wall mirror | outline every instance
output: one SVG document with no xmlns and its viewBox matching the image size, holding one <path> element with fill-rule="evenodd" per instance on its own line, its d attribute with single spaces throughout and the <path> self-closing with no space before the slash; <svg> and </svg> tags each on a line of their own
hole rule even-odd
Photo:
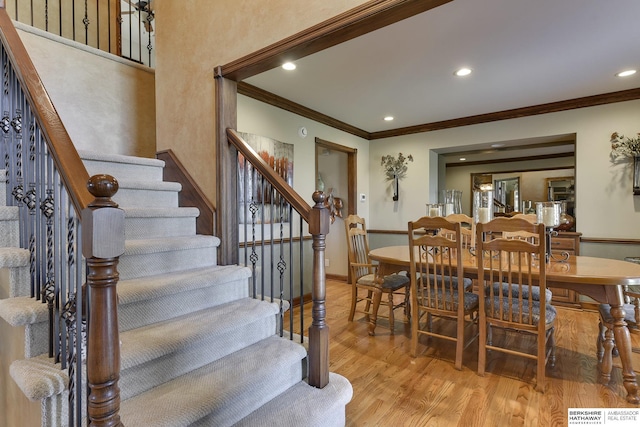
<svg viewBox="0 0 640 427">
<path fill-rule="evenodd" d="M 519 211 L 521 206 L 519 196 L 520 177 L 510 177 L 512 178 L 494 179 L 494 204 L 496 205 L 496 209 L 500 212 L 509 213 L 515 211 Z"/>
</svg>

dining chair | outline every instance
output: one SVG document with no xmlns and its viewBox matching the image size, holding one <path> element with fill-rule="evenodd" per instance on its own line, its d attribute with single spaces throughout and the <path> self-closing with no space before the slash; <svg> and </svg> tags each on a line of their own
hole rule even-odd
<svg viewBox="0 0 640 427">
<path fill-rule="evenodd" d="M 462 243 L 465 248 L 475 247 L 475 221 L 470 216 L 463 214 L 450 214 L 445 217 L 448 221 L 461 224 L 461 237 Z M 454 234 L 451 230 L 443 229 L 440 230 L 440 234 L 445 236 L 449 235 Z"/>
<path fill-rule="evenodd" d="M 462 255 L 464 248 L 460 222 L 453 223 L 442 217 L 424 217 L 408 223 L 412 307 L 412 324 L 411 352 L 413 357 L 417 356 L 418 342 L 421 335 L 446 339 L 456 342 L 455 369 L 462 370 L 463 350 L 477 337 L 477 327 L 466 340 L 466 330 L 473 325 L 477 326 L 478 294 L 466 291 L 467 286 L 458 286 L 465 281 Z M 436 329 L 433 324 L 433 317 L 456 321 L 454 329 L 441 325 Z"/>
<path fill-rule="evenodd" d="M 613 363 L 613 357 L 618 355 L 613 332 L 614 321 L 609 304 L 600 304 L 598 308 L 599 314 L 599 332 L 597 342 L 597 360 L 602 382 L 606 383 L 610 382 Z M 624 319 L 630 332 L 634 334 L 640 334 L 640 286 L 634 285 L 624 285 L 623 292 L 625 303 L 623 307 L 625 314 Z M 633 352 L 640 352 L 640 348 L 632 348 Z"/>
<path fill-rule="evenodd" d="M 520 355 L 537 361 L 535 390 L 544 391 L 545 381 L 545 368 L 548 362 L 552 367 L 555 363 L 555 342 L 554 334 L 556 311 L 554 307 L 549 304 L 546 284 L 544 224 L 533 224 L 525 219 L 501 217 L 483 224 L 479 223 L 476 228 L 478 279 L 485 291 L 484 297 L 480 299 L 480 327 L 478 369 L 479 375 L 484 375 L 486 367 L 487 351 L 493 350 L 513 355 Z M 507 339 L 502 345 L 494 343 L 492 329 L 496 327 L 508 331 L 515 331 L 531 335 L 536 341 L 535 350 L 516 346 L 521 342 Z M 504 233 L 523 231 L 537 234 L 535 241 L 505 238 Z"/>
<path fill-rule="evenodd" d="M 373 314 L 373 299 L 376 292 L 380 292 L 387 297 L 388 316 L 378 315 L 389 319 L 389 325 L 392 335 L 394 332 L 394 310 L 404 307 L 405 316 L 410 319 L 410 280 L 405 274 L 392 274 L 384 277 L 381 284 L 376 276 L 376 267 L 372 263 L 369 257 L 369 249 L 365 219 L 353 214 L 344 219 L 346 230 L 352 292 L 351 306 L 348 320 L 352 322 L 356 311 L 364 313 L 367 317 Z M 357 309 L 360 302 L 365 304 L 364 309 Z"/>
</svg>

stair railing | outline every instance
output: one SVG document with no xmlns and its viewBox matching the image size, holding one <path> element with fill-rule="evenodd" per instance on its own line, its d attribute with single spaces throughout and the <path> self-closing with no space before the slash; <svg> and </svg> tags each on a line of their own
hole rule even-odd
<svg viewBox="0 0 640 427">
<path fill-rule="evenodd" d="M 2 69 L 0 103 L 0 154 L 6 174 L 7 205 L 19 207 L 20 247 L 29 249 L 30 261 L 31 297 L 47 304 L 49 315 L 49 355 L 69 374 L 69 419 L 61 422 L 70 426 L 82 425 L 85 413 L 89 422 L 115 426 L 121 425 L 118 414 L 120 397 L 118 385 L 120 364 L 116 292 L 118 256 L 124 251 L 124 214 L 111 199 L 117 190 L 117 182 L 106 174 L 90 178 L 51 101 L 4 7 L 4 2 L 0 1 L 0 65 Z M 83 359 L 86 360 L 86 382 L 83 378 Z M 86 286 L 82 285 L 86 273 Z M 83 266 L 83 254 L 87 265 Z"/>
<path fill-rule="evenodd" d="M 33 0 L 6 0 L 6 9 L 11 18 L 22 23 L 95 48 L 114 54 L 151 67 L 155 65 L 155 13 L 153 0 L 126 0 L 126 5 L 122 5 L 122 0 L 55 0 L 34 2 Z"/>
<path fill-rule="evenodd" d="M 252 268 L 251 291 L 253 297 L 280 302 L 279 325 L 279 335 L 305 342 L 304 307 L 305 297 L 310 290 L 312 302 L 312 322 L 308 331 L 308 380 L 310 385 L 321 388 L 327 384 L 329 375 L 328 327 L 325 321 L 325 238 L 329 231 L 330 221 L 329 212 L 324 205 L 325 195 L 321 192 L 314 192 L 313 197 L 315 204 L 312 208 L 285 180 L 286 168 L 275 159 L 264 160 L 234 129 L 227 129 L 227 138 L 235 149 L 237 172 L 237 199 L 238 262 Z M 313 256 L 311 262 L 305 255 L 305 248 L 310 243 Z M 299 323 L 295 322 L 294 305 L 299 305 Z M 227 213 L 235 214 L 236 209 L 226 209 Z M 288 330 L 284 329 L 288 322 Z"/>
</svg>

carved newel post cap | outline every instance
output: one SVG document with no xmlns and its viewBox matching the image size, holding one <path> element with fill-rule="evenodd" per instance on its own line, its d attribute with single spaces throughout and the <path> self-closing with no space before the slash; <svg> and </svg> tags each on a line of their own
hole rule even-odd
<svg viewBox="0 0 640 427">
<path fill-rule="evenodd" d="M 82 212 L 81 218 L 82 222 L 82 253 L 87 258 L 111 258 L 120 256 L 124 251 L 125 234 L 124 217 L 124 211 L 111 199 L 116 193 L 119 187 L 116 179 L 109 175 L 94 175 L 88 180 L 87 189 L 96 198 Z"/>
<path fill-rule="evenodd" d="M 316 204 L 316 206 L 320 205 L 320 206 L 324 207 L 324 203 L 326 199 L 326 195 L 321 191 L 315 191 L 312 196 L 312 198 Z"/>
<path fill-rule="evenodd" d="M 117 181 L 113 176 L 104 174 L 99 174 L 91 177 L 87 184 L 87 188 L 91 194 L 95 197 L 94 201 L 90 203 L 89 207 L 118 207 L 118 205 L 110 199 L 117 193 L 119 186 Z"/>
<path fill-rule="evenodd" d="M 316 204 L 314 206 L 311 210 L 309 220 L 309 232 L 313 235 L 324 235 L 328 234 L 330 226 L 330 218 L 329 211 L 325 205 L 326 195 L 320 191 L 315 191 L 312 196 L 313 199 Z"/>
</svg>

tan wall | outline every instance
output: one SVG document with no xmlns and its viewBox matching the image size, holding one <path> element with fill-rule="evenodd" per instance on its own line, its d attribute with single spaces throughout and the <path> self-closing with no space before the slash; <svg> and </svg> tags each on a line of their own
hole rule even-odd
<svg viewBox="0 0 640 427">
<path fill-rule="evenodd" d="M 170 148 L 175 152 L 211 200 L 215 201 L 215 95 L 213 71 L 216 66 L 223 65 L 364 3 L 364 0 L 327 0 L 320 2 L 312 2 L 296 0 L 276 0 L 265 2 L 257 2 L 253 0 L 218 0 L 214 2 L 190 0 L 179 1 L 157 0 L 155 6 L 156 10 L 157 50 L 156 54 L 157 146 L 159 150 Z"/>
<path fill-rule="evenodd" d="M 20 36 L 72 140 L 78 149 L 89 150 L 146 157 L 155 157 L 155 81 L 154 70 L 24 25 L 16 24 Z"/>
</svg>

